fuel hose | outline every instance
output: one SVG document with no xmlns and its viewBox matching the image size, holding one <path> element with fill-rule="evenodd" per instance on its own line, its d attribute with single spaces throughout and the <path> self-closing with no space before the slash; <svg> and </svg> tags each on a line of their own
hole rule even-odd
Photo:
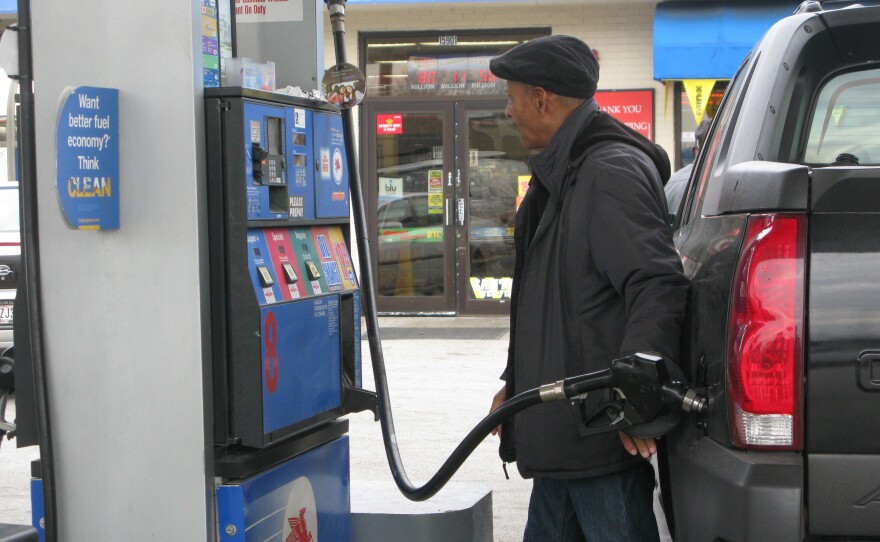
<svg viewBox="0 0 880 542">
<path fill-rule="evenodd" d="M 58 541 L 57 510 L 57 480 L 55 474 L 54 446 L 51 437 L 48 385 L 43 352 L 41 294 L 39 267 L 39 244 L 37 206 L 37 170 L 35 132 L 35 102 L 33 86 L 32 30 L 30 0 L 17 0 L 18 24 L 20 101 L 21 105 L 19 126 L 20 132 L 21 172 L 20 188 L 22 200 L 21 229 L 23 238 L 21 244 L 22 265 L 28 290 L 27 303 L 30 350 L 35 396 L 35 405 L 40 454 L 40 475 L 43 487 L 44 525 L 45 541 L 52 542 Z"/>
<path fill-rule="evenodd" d="M 413 485 L 406 473 L 401 458 L 393 419 L 377 315 L 374 282 L 363 192 L 354 144 L 353 114 L 351 108 L 342 108 L 341 112 L 350 183 L 351 200 L 356 242 L 359 257 L 362 298 L 376 390 L 376 416 L 381 426 L 385 451 L 394 481 L 404 496 L 414 501 L 423 501 L 435 495 L 450 479 L 487 435 L 504 420 L 521 411 L 544 402 L 569 399 L 591 391 L 612 387 L 615 382 L 611 368 L 573 377 L 523 392 L 509 399 L 483 419 L 468 433 L 434 475 L 422 486 Z M 327 0 L 333 34 L 337 66 L 347 63 L 344 39 L 345 33 L 345 0 Z M 701 411 L 705 406 L 703 400 L 681 384 L 663 385 L 662 394 L 672 399 L 671 403 L 683 410 Z"/>
</svg>

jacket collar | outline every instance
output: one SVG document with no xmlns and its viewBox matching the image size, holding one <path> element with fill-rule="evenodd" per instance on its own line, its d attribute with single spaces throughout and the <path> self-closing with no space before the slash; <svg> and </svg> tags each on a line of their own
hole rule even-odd
<svg viewBox="0 0 880 542">
<path fill-rule="evenodd" d="M 547 147 L 531 157 L 529 161 L 533 174 L 537 177 L 550 193 L 558 196 L 561 192 L 562 186 L 566 176 L 566 172 L 571 162 L 570 154 L 573 144 L 585 125 L 590 121 L 599 110 L 598 104 L 593 98 L 586 101 L 573 111 L 556 132 Z"/>
</svg>

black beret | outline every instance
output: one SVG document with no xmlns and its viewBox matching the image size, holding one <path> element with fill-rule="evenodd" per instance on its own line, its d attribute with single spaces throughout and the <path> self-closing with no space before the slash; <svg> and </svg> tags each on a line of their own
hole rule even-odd
<svg viewBox="0 0 880 542">
<path fill-rule="evenodd" d="M 553 35 L 534 39 L 516 46 L 490 62 L 490 69 L 493 74 L 500 78 L 543 88 L 558 95 L 588 99 L 595 93 L 599 76 L 599 67 L 597 59 L 588 45 L 578 38 L 564 35 Z"/>
</svg>

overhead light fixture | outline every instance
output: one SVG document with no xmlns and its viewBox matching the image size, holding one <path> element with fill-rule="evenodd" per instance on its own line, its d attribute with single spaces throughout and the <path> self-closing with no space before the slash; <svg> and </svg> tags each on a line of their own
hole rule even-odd
<svg viewBox="0 0 880 542">
<path fill-rule="evenodd" d="M 366 47 L 371 48 L 400 47 L 411 47 L 417 45 L 416 43 L 368 43 Z"/>
<path fill-rule="evenodd" d="M 484 45 L 488 46 L 490 45 L 495 46 L 512 45 L 516 45 L 520 43 L 519 41 L 475 41 L 471 42 L 467 41 L 459 41 L 456 45 L 469 45 L 467 46 L 476 45 Z"/>
<path fill-rule="evenodd" d="M 520 41 L 459 41 L 454 45 L 461 46 L 493 46 L 516 45 L 520 43 Z M 420 42 L 419 45 L 426 46 L 442 46 L 437 42 Z"/>
</svg>

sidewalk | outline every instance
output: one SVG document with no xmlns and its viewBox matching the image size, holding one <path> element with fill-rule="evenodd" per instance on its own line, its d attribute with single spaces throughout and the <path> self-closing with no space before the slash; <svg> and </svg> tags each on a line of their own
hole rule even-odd
<svg viewBox="0 0 880 542">
<path fill-rule="evenodd" d="M 401 456 L 411 483 L 421 486 L 434 474 L 461 440 L 487 413 L 493 396 L 501 386 L 499 376 L 505 364 L 508 341 L 508 318 L 501 317 L 382 317 L 380 325 L 390 395 Z M 497 452 L 498 438 L 490 436 L 480 444 L 451 481 L 482 484 L 493 493 L 494 538 L 496 542 L 520 542 L 524 528 L 531 483 L 520 478 L 514 465 L 508 465 L 510 479 L 506 481 Z M 37 448 L 15 449 L 14 442 L 4 441 L 0 449 L 0 523 L 30 524 L 29 478 L 31 460 L 38 456 Z M 381 437 L 381 428 L 368 411 L 350 415 L 351 477 L 352 482 L 381 482 L 393 485 Z M 374 389 L 369 347 L 363 338 L 363 386 L 368 389 Z M 10 402 L 6 418 L 14 420 L 14 402 Z M 670 541 L 661 518 L 661 541 Z"/>
</svg>

